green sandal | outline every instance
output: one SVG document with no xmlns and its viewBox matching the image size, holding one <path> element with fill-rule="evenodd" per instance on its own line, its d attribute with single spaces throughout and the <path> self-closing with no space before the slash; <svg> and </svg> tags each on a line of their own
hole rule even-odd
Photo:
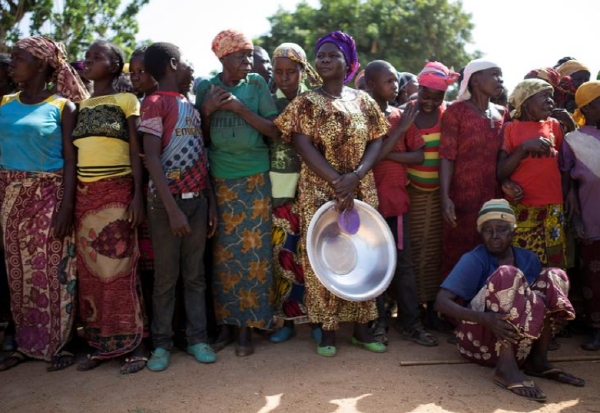
<svg viewBox="0 0 600 413">
<path fill-rule="evenodd" d="M 323 346 L 318 345 L 317 348 L 317 354 L 324 357 L 332 357 L 336 356 L 337 350 L 335 346 Z"/>
<path fill-rule="evenodd" d="M 369 343 L 360 342 L 353 336 L 351 339 L 351 344 L 355 346 L 363 348 L 371 352 L 378 353 L 383 353 L 387 351 L 387 347 L 382 343 L 377 341 Z"/>
</svg>

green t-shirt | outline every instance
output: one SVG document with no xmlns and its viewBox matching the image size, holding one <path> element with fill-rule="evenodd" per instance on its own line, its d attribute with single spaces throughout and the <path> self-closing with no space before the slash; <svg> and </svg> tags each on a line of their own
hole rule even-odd
<svg viewBox="0 0 600 413">
<path fill-rule="evenodd" d="M 269 149 L 261 134 L 253 128 L 241 117 L 231 111 L 219 110 L 211 114 L 210 133 L 209 158 L 211 175 L 217 178 L 233 179 L 265 172 L 269 170 Z M 196 109 L 200 109 L 212 85 L 219 86 L 236 96 L 247 108 L 265 118 L 272 116 L 276 116 L 278 112 L 265 81 L 259 74 L 251 73 L 235 87 L 226 87 L 220 80 L 221 74 L 200 83 L 196 91 Z"/>
</svg>

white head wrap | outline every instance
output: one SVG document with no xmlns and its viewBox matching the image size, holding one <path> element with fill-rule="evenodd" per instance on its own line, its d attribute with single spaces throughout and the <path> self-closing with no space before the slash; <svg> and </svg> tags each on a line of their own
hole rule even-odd
<svg viewBox="0 0 600 413">
<path fill-rule="evenodd" d="M 469 82 L 472 75 L 477 72 L 488 69 L 501 67 L 497 64 L 488 60 L 482 59 L 475 59 L 468 63 L 464 70 L 463 79 L 461 83 L 458 95 L 457 100 L 462 101 L 467 100 L 471 98 L 471 94 L 468 89 Z"/>
</svg>

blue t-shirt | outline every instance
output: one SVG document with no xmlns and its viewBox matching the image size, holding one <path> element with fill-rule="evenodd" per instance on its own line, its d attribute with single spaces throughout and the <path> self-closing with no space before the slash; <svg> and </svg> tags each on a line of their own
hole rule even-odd
<svg viewBox="0 0 600 413">
<path fill-rule="evenodd" d="M 7 170 L 35 172 L 49 172 L 62 169 L 64 165 L 61 114 L 67 99 L 56 94 L 37 104 L 23 104 L 19 98 L 20 93 L 4 96 L 0 108 L 0 168 Z"/>
<path fill-rule="evenodd" d="M 484 244 L 463 255 L 440 287 L 450 291 L 468 302 L 472 300 L 485 285 L 488 279 L 499 267 L 497 258 L 486 249 Z M 522 271 L 528 283 L 531 285 L 541 272 L 542 268 L 538 257 L 533 252 L 512 246 L 516 267 Z"/>
</svg>

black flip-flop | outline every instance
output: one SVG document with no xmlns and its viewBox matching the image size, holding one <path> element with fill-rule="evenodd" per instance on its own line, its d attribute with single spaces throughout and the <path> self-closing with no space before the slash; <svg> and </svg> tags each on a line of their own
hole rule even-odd
<svg viewBox="0 0 600 413">
<path fill-rule="evenodd" d="M 75 355 L 68 351 L 63 350 L 53 356 L 50 366 L 48 366 L 46 370 L 49 372 L 59 371 L 64 369 L 73 365 L 75 360 Z M 64 365 L 61 365 L 61 359 L 66 358 L 70 359 L 70 362 Z"/>
<path fill-rule="evenodd" d="M 535 382 L 528 380 L 524 380 L 524 381 L 507 385 L 498 380 L 494 379 L 493 382 L 500 387 L 508 391 L 509 391 L 517 396 L 522 397 L 526 399 L 542 403 L 547 400 L 547 396 L 542 392 L 542 396 L 536 397 L 530 397 L 517 393 L 515 390 L 523 388 L 536 388 Z"/>
<path fill-rule="evenodd" d="M 524 373 L 529 376 L 548 379 L 562 383 L 571 385 L 577 387 L 585 387 L 585 380 L 574 376 L 571 374 L 567 373 L 560 369 L 556 368 L 550 368 L 550 369 L 540 372 L 525 370 Z"/>
</svg>

